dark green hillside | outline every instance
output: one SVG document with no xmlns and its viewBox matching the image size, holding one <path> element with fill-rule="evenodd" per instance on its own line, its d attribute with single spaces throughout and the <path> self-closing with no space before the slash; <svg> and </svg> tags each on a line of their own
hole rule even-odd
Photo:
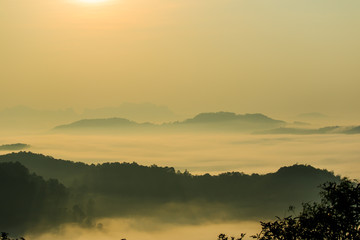
<svg viewBox="0 0 360 240">
<path fill-rule="evenodd" d="M 97 204 L 97 215 L 101 216 L 129 214 L 148 214 L 165 204 L 173 203 L 182 204 L 196 204 L 200 212 L 206 210 L 206 205 L 220 205 L 216 210 L 228 214 L 230 218 L 256 218 L 276 215 L 287 205 L 298 205 L 303 202 L 317 199 L 318 186 L 327 181 L 336 181 L 340 180 L 330 172 L 303 165 L 297 165 L 281 168 L 276 172 L 263 175 L 254 174 L 250 175 L 237 172 L 230 172 L 213 176 L 208 174 L 202 175 L 192 175 L 187 172 L 181 173 L 170 167 L 142 166 L 135 163 L 108 163 L 93 165 L 89 165 L 56 159 L 28 152 L 21 152 L 0 156 L 0 162 L 18 161 L 39 175 L 56 178 L 63 182 L 75 192 L 80 192 L 85 196 L 92 196 Z"/>
<path fill-rule="evenodd" d="M 0 162 L 19 162 L 26 167 L 32 172 L 34 172 L 39 175 L 48 179 L 52 178 L 59 179 L 63 183 L 67 185 L 72 185 L 73 181 L 77 179 L 85 173 L 85 172 L 90 166 L 80 162 L 76 162 L 57 159 L 52 158 L 54 157 L 46 156 L 41 154 L 37 154 L 30 152 L 23 152 L 22 152 L 6 154 L 7 155 L 0 155 Z"/>
<path fill-rule="evenodd" d="M 65 221 L 68 217 L 66 208 L 68 203 L 69 193 L 65 186 L 53 179 L 45 181 L 42 177 L 34 174 L 30 174 L 27 168 L 18 163 L 3 163 L 0 163 L 0 187 L 1 191 L 0 204 L 0 229 L 8 231 L 17 234 L 21 234 L 27 231 L 39 231 L 56 226 Z"/>
</svg>

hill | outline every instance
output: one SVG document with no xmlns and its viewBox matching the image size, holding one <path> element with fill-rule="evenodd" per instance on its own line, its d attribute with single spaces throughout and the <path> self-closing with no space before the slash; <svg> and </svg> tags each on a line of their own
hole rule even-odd
<svg viewBox="0 0 360 240">
<path fill-rule="evenodd" d="M 344 131 L 345 134 L 360 134 L 360 126 L 356 126 L 358 127 L 353 127 Z"/>
<path fill-rule="evenodd" d="M 151 123 L 139 123 L 122 118 L 107 118 L 105 119 L 85 119 L 81 120 L 68 124 L 57 126 L 53 129 L 54 131 L 67 132 L 96 133 L 96 132 L 107 133 L 120 133 L 152 131 L 159 126 Z"/>
<path fill-rule="evenodd" d="M 256 133 L 261 134 L 295 134 L 300 135 L 321 134 L 359 134 L 360 132 L 360 126 L 355 127 L 351 126 L 328 126 L 326 127 L 314 129 L 306 128 L 290 128 L 284 127 L 267 130 L 261 131 L 256 132 Z"/>
<path fill-rule="evenodd" d="M 131 127 L 139 124 L 133 121 L 127 120 L 129 119 L 119 118 L 109 118 L 105 119 L 85 119 L 81 120 L 68 124 L 60 125 L 54 128 L 55 129 L 61 129 L 80 128 L 104 128 Z"/>
<path fill-rule="evenodd" d="M 68 190 L 60 183 L 56 180 L 45 180 L 41 177 L 35 174 L 30 174 L 29 170 L 19 163 L 3 162 L 0 165 L 0 187 L 2 196 L 0 199 L 0 210 L 1 214 L 0 223 L 0 229 L 8 231 L 14 234 L 22 234 L 26 231 L 39 231 L 47 229 L 62 223 L 68 217 L 66 209 L 69 199 Z"/>
<path fill-rule="evenodd" d="M 318 196 L 318 186 L 327 181 L 338 181 L 339 177 L 330 172 L 305 165 L 297 165 L 280 168 L 277 172 L 262 175 L 256 174 L 249 175 L 241 172 L 229 172 L 216 175 L 193 175 L 186 171 L 180 172 L 171 167 L 147 166 L 142 166 L 135 163 L 108 163 L 92 165 L 67 161 L 29 152 L 20 152 L 0 156 L 0 162 L 19 162 L 38 175 L 48 178 L 56 178 L 70 189 L 73 195 L 78 197 L 77 201 L 84 202 L 91 198 L 95 205 L 93 215 L 99 217 L 138 215 L 150 215 L 165 221 L 175 221 L 186 218 L 195 221 L 199 219 L 219 219 L 215 216 L 225 216 L 229 219 L 256 219 L 268 217 L 281 213 L 286 205 L 299 206 L 301 202 L 316 200 Z M 158 210 L 162 213 L 155 214 Z"/>
<path fill-rule="evenodd" d="M 130 131 L 135 132 L 140 130 L 143 131 L 166 131 L 164 132 L 173 131 L 187 131 L 185 130 L 194 131 L 250 131 L 262 129 L 268 129 L 278 127 L 285 125 L 285 121 L 275 120 L 262 114 L 246 114 L 242 115 L 229 112 L 218 112 L 214 113 L 201 113 L 192 118 L 181 121 L 173 122 L 159 125 L 150 123 L 139 123 L 122 118 L 90 119 L 86 119 L 68 124 L 55 127 L 54 130 L 61 131 L 83 131 L 112 130 Z"/>
<path fill-rule="evenodd" d="M 207 123 L 222 122 L 235 121 L 263 123 L 275 123 L 279 124 L 284 123 L 283 121 L 275 120 L 272 119 L 262 114 L 257 113 L 255 114 L 244 114 L 244 115 L 232 113 L 233 112 L 217 112 L 215 113 L 201 113 L 195 116 L 194 118 L 188 119 L 182 122 L 183 124 L 196 123 Z"/>
<path fill-rule="evenodd" d="M 0 151 L 12 151 L 23 150 L 31 147 L 30 146 L 30 145 L 22 143 L 17 143 L 13 144 L 6 144 L 0 145 Z"/>
</svg>

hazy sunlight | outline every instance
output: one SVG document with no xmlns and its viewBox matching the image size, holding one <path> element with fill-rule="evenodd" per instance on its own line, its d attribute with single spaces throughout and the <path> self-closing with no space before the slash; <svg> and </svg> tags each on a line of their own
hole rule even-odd
<svg viewBox="0 0 360 240">
<path fill-rule="evenodd" d="M 359 69 L 360 47 L 360 0 L 339 1 L 335 0 L 268 0 L 0 0 L 0 67 L 0 190 L 5 197 L 0 197 L 0 240 L 121 240 L 236 240 L 265 239 L 269 236 L 279 239 L 360 239 L 360 73 Z"/>
<path fill-rule="evenodd" d="M 107 0 L 78 0 L 79 2 L 86 3 L 99 3 L 109 1 Z"/>
</svg>

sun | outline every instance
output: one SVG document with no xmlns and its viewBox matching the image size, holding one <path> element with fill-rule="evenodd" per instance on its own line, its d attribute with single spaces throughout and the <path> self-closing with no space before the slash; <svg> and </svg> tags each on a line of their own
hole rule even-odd
<svg viewBox="0 0 360 240">
<path fill-rule="evenodd" d="M 108 0 L 77 0 L 84 3 L 98 3 L 105 2 Z"/>
</svg>

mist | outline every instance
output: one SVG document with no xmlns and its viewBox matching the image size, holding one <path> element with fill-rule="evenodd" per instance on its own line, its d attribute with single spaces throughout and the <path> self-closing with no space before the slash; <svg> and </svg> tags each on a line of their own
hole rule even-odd
<svg viewBox="0 0 360 240">
<path fill-rule="evenodd" d="M 76 240 L 95 240 L 100 239 L 109 240 L 126 238 L 128 240 L 135 240 L 139 239 L 144 240 L 167 240 L 170 238 L 176 240 L 181 240 L 185 239 L 194 240 L 201 240 L 216 239 L 219 234 L 223 232 L 239 236 L 241 232 L 247 232 L 248 237 L 252 234 L 258 232 L 260 229 L 258 222 L 252 221 L 232 221 L 220 223 L 210 223 L 204 222 L 201 224 L 194 225 L 184 224 L 174 224 L 160 223 L 150 218 L 109 218 L 98 220 L 104 225 L 101 228 L 87 229 L 74 225 L 64 225 L 55 231 L 37 235 L 30 235 L 26 236 L 26 239 L 33 240 L 46 240 L 50 239 L 55 240 L 69 239 Z"/>
<path fill-rule="evenodd" d="M 32 146 L 27 150 L 52 156 L 58 158 L 89 163 L 118 162 L 135 162 L 148 166 L 155 164 L 162 166 L 171 166 L 178 170 L 189 170 L 192 174 L 214 173 L 229 171 L 238 171 L 246 173 L 266 173 L 275 171 L 282 166 L 286 166 L 294 164 L 310 164 L 315 167 L 327 169 L 351 178 L 359 178 L 360 166 L 358 159 L 360 152 L 360 135 L 340 135 L 336 134 L 324 135 L 259 135 L 237 134 L 192 134 L 138 134 L 116 135 L 89 135 L 43 134 L 0 137 L 0 145 L 4 144 L 21 142 Z M 7 153 L 12 151 L 0 151 L 0 153 Z"/>
<path fill-rule="evenodd" d="M 359 179 L 360 165 L 357 158 L 360 154 L 360 135 L 319 134 L 311 135 L 265 135 L 222 133 L 203 133 L 141 134 L 137 133 L 127 134 L 67 134 L 39 133 L 24 135 L 4 135 L 0 137 L 0 145 L 20 142 L 29 147 L 25 150 L 47 155 L 66 160 L 77 161 L 92 164 L 111 162 L 135 162 L 142 165 L 150 166 L 155 165 L 172 167 L 182 172 L 186 170 L 195 175 L 208 173 L 213 174 L 236 171 L 248 174 L 256 173 L 263 174 L 277 171 L 281 167 L 296 164 L 308 164 L 317 168 L 326 169 L 342 176 Z M 109 198 L 99 198 L 92 196 L 99 207 L 99 212 L 110 213 L 112 209 L 123 215 L 97 219 L 93 223 L 91 228 L 82 226 L 78 224 L 63 224 L 54 228 L 50 231 L 45 231 L 25 235 L 26 239 L 35 240 L 59 240 L 64 238 L 73 240 L 98 239 L 125 239 L 163 240 L 171 238 L 177 240 L 183 239 L 196 240 L 215 239 L 222 232 L 236 236 L 243 232 L 248 233 L 247 237 L 258 232 L 260 228 L 259 221 L 269 220 L 274 214 L 260 213 L 267 218 L 256 218 L 253 212 L 246 213 L 246 208 L 231 210 L 230 206 L 220 205 L 204 202 L 169 203 L 164 205 L 144 204 L 140 207 L 129 202 L 113 200 Z M 268 203 L 282 210 L 277 215 L 286 216 L 288 204 Z M 6 154 L 15 150 L 0 150 L 0 154 Z"/>
<path fill-rule="evenodd" d="M 159 0 L 0 0 L 0 53 L 0 156 L 2 171 L 2 188 L 10 192 L 0 205 L 4 215 L 0 230 L 23 234 L 30 240 L 85 240 L 106 239 L 149 240 L 182 239 L 197 240 L 214 239 L 222 232 L 236 236 L 243 232 L 249 235 L 258 231 L 260 217 L 286 214 L 287 200 L 312 201 L 320 181 L 344 178 L 360 179 L 360 111 L 359 88 L 360 0 L 304 0 L 300 1 L 278 0 L 242 0 L 238 1 L 188 0 L 175 1 Z M 279 169 L 290 169 L 295 164 L 297 182 L 292 171 L 275 175 Z M 98 202 L 92 216 L 86 209 L 93 200 Z M 262 175 L 272 176 L 277 175 L 269 188 Z M 29 231 L 36 225 L 42 225 L 41 232 Z M 301 167 L 312 173 L 310 179 Z M 24 224 L 20 230 L 19 218 Z M 23 217 L 23 211 L 30 213 Z M 59 171 L 65 176 L 62 180 Z"/>
</svg>

